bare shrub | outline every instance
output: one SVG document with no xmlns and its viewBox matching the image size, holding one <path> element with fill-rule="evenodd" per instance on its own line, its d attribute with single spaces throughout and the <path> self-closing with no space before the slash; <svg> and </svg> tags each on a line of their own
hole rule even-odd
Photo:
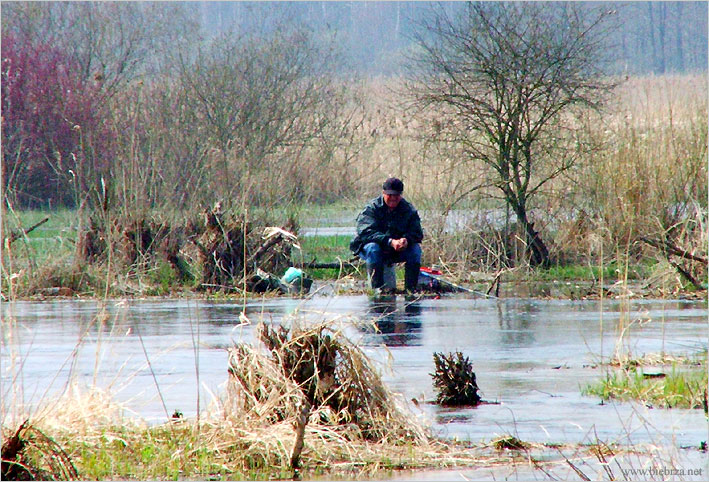
<svg viewBox="0 0 709 482">
<path fill-rule="evenodd" d="M 443 120 L 429 127 L 430 136 L 458 146 L 464 155 L 460 160 L 485 173 L 484 182 L 476 188 L 492 187 L 511 209 L 523 231 L 531 265 L 547 265 L 551 257 L 539 231 L 529 219 L 530 204 L 541 189 L 548 189 L 552 181 L 573 166 L 586 149 L 573 134 L 576 126 L 563 118 L 582 109 L 599 109 L 613 85 L 603 73 L 609 12 L 606 8 L 593 11 L 568 4 L 542 7 L 530 3 L 508 4 L 479 3 L 469 5 L 463 15 L 451 16 L 442 7 L 433 12 L 431 20 L 423 20 L 416 36 L 418 51 L 410 63 L 410 80 L 406 86 L 417 112 L 435 108 Z"/>
</svg>

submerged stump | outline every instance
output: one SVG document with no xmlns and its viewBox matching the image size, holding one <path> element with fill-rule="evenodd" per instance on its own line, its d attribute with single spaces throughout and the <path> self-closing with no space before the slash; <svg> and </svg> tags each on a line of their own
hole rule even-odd
<svg viewBox="0 0 709 482">
<path fill-rule="evenodd" d="M 476 376 L 468 357 L 464 357 L 462 353 L 458 352 L 446 354 L 434 352 L 433 356 L 435 365 L 435 371 L 432 375 L 435 388 L 438 392 L 435 403 L 445 406 L 477 405 L 482 401 L 478 394 L 479 389 L 476 382 Z"/>
</svg>

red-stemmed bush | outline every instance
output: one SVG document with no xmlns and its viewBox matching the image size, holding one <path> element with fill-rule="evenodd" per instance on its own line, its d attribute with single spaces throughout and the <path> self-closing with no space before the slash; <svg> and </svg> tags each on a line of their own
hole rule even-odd
<svg viewBox="0 0 709 482">
<path fill-rule="evenodd" d="M 98 181 L 105 170 L 112 144 L 107 126 L 103 117 L 104 107 L 99 103 L 100 83 L 94 79 L 86 79 L 80 73 L 77 62 L 61 50 L 45 43 L 34 43 L 25 37 L 8 34 L 2 36 L 2 112 L 3 184 L 5 194 L 20 207 L 73 205 Z"/>
</svg>

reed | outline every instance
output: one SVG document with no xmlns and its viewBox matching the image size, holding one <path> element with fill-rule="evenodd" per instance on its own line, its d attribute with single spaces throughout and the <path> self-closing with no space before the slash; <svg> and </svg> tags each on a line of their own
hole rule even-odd
<svg viewBox="0 0 709 482">
<path fill-rule="evenodd" d="M 613 262 L 613 254 L 630 245 L 631 264 L 664 262 L 663 253 L 641 242 L 642 237 L 667 239 L 691 252 L 706 253 L 707 235 L 707 86 L 705 73 L 630 78 L 616 90 L 613 102 L 600 117 L 581 112 L 578 118 L 565 120 L 578 126 L 577 135 L 592 148 L 581 153 L 575 167 L 554 181 L 532 201 L 533 218 L 552 250 L 554 264 L 564 266 L 570 264 L 587 265 L 596 263 L 601 242 L 609 262 Z M 468 192 L 479 180 L 480 167 L 472 160 L 463 160 L 454 147 L 426 140 L 425 135 L 439 115 L 430 111 L 427 117 L 415 117 L 399 104 L 397 79 L 372 83 L 370 93 L 372 131 L 377 139 L 371 158 L 361 158 L 362 163 L 370 166 L 369 182 L 373 185 L 388 175 L 397 174 L 405 181 L 409 198 L 426 211 L 424 226 L 429 237 L 436 258 L 428 263 L 450 263 L 463 270 L 480 269 L 494 271 L 505 265 L 524 266 L 522 236 L 518 233 L 503 204 L 494 198 L 495 191 L 488 188 Z M 445 228 L 454 218 L 458 207 L 473 213 L 454 234 Z M 706 267 L 675 259 L 700 280 L 705 279 Z M 688 280 L 682 279 L 679 284 L 686 286 Z"/>
<path fill-rule="evenodd" d="M 263 332 L 264 345 L 236 345 L 232 351 L 227 388 L 195 419 L 186 419 L 176 412 L 164 423 L 153 426 L 130 416 L 130 411 L 116 400 L 109 390 L 69 383 L 58 397 L 44 396 L 35 407 L 23 407 L 20 402 L 2 417 L 3 442 L 17 438 L 21 449 L 14 452 L 13 464 L 24 467 L 31 476 L 44 479 L 108 480 L 113 479 L 160 480 L 189 479 L 231 480 L 258 480 L 328 477 L 335 478 L 380 479 L 403 470 L 484 470 L 488 473 L 514 473 L 518 470 L 553 479 L 564 478 L 559 461 L 576 465 L 588 473 L 593 469 L 584 463 L 605 453 L 622 467 L 663 462 L 664 454 L 652 449 L 611 447 L 598 441 L 579 445 L 534 444 L 510 435 L 499 437 L 492 433 L 489 442 L 444 440 L 432 435 L 424 421 L 381 381 L 380 370 L 345 334 L 346 319 L 306 318 L 296 314 L 286 330 L 273 328 Z M 302 431 L 302 446 L 298 471 L 294 470 L 292 454 L 299 440 L 298 421 L 305 399 L 313 402 Z M 3 318 L 3 333 L 10 334 L 13 327 Z M 13 367 L 22 372 L 21 356 Z M 9 452 L 9 447 L 3 446 L 3 459 Z M 99 315 L 94 323 L 107 321 Z M 12 382 L 22 383 L 20 374 Z M 328 370 L 334 360 L 334 374 Z"/>
<path fill-rule="evenodd" d="M 184 419 L 176 412 L 166 424 L 149 425 L 138 419 L 128 417 L 126 408 L 116 402 L 109 391 L 95 387 L 86 389 L 73 382 L 57 397 L 45 397 L 33 408 L 16 406 L 12 413 L 3 413 L 3 479 L 18 472 L 42 479 L 127 479 L 148 480 L 186 479 L 255 480 L 294 477 L 292 454 L 298 440 L 297 421 L 300 411 L 299 406 L 307 397 L 313 404 L 302 433 L 304 446 L 300 455 L 299 469 L 305 474 L 332 474 L 338 477 L 365 477 L 397 470 L 473 466 L 490 466 L 523 462 L 510 456 L 486 453 L 485 448 L 441 440 L 432 436 L 417 417 L 410 413 L 382 382 L 368 358 L 342 335 L 338 319 L 305 326 L 303 321 L 274 353 L 255 347 L 235 347 L 230 365 L 230 388 L 196 419 Z M 342 390 L 342 410 L 334 411 L 330 402 L 336 398 L 333 393 L 316 388 L 309 399 L 305 387 L 312 381 L 317 386 L 326 383 L 325 379 L 299 377 L 300 369 L 316 359 L 307 356 L 294 359 L 295 365 L 282 363 L 289 353 L 306 355 L 313 337 L 320 343 L 331 339 L 330 346 L 337 348 L 336 391 Z"/>
<path fill-rule="evenodd" d="M 587 201 L 576 204 L 589 218 L 578 230 L 587 230 L 587 236 L 581 236 L 580 242 L 586 244 L 586 251 L 594 251 L 591 241 L 596 237 L 606 242 L 605 253 L 624 252 L 627 245 L 632 260 L 643 256 L 660 262 L 665 258 L 662 252 L 640 242 L 643 237 L 666 240 L 691 252 L 706 253 L 707 187 L 707 104 L 706 75 L 632 78 L 618 91 L 618 102 L 609 117 L 588 125 L 588 134 L 601 149 L 583 164 L 575 180 L 581 189 L 575 195 L 587 196 Z M 705 278 L 706 266 L 695 263 L 688 267 L 701 279 Z"/>
</svg>

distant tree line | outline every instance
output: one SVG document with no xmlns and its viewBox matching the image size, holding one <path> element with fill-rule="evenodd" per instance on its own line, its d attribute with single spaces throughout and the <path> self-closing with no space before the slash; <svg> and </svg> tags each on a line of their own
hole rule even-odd
<svg viewBox="0 0 709 482">
<path fill-rule="evenodd" d="M 702 71 L 707 69 L 707 2 L 655 2 L 649 1 L 620 4 L 619 11 L 624 27 L 617 34 L 621 49 L 622 68 L 631 73 L 647 73 L 662 74 L 670 72 Z"/>
<path fill-rule="evenodd" d="M 244 30 L 267 29 L 278 19 L 285 17 L 309 25 L 314 31 L 336 33 L 339 41 L 345 45 L 350 57 L 351 67 L 363 72 L 375 74 L 387 74 L 399 71 L 401 54 L 413 47 L 412 37 L 418 25 L 435 15 L 434 11 L 440 8 L 453 17 L 465 15 L 465 2 L 410 2 L 406 1 L 344 2 L 317 1 L 313 2 L 191 2 L 188 8 L 197 13 L 204 32 L 218 32 L 237 27 Z M 617 23 L 622 27 L 613 34 L 616 73 L 642 74 L 707 70 L 707 1 L 648 2 L 579 2 L 590 9 L 601 7 L 617 12 Z"/>
</svg>

